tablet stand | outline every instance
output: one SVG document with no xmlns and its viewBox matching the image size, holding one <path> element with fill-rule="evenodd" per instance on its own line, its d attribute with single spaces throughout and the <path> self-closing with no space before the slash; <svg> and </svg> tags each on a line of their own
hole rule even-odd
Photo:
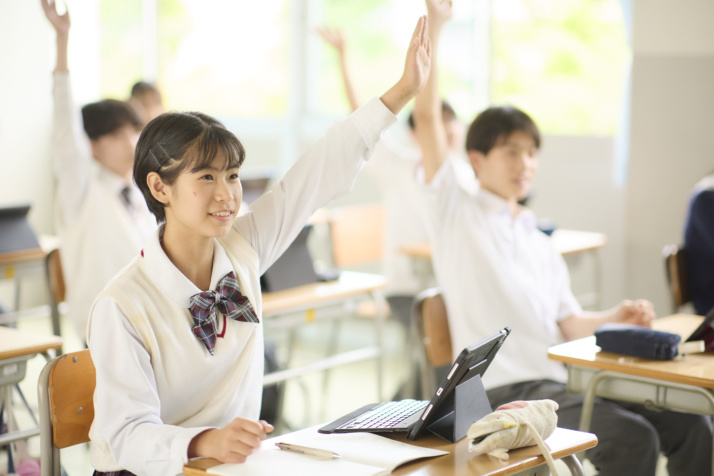
<svg viewBox="0 0 714 476">
<path fill-rule="evenodd" d="M 471 425 L 492 411 L 484 386 L 479 375 L 475 376 L 457 385 L 453 394 L 453 405 L 444 405 L 444 409 L 438 413 L 436 420 L 426 427 L 429 431 L 452 443 L 454 443 L 464 437 Z"/>
</svg>

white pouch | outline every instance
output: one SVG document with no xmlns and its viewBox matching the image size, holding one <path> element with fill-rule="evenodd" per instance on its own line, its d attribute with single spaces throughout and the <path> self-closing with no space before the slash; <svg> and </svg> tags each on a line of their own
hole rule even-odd
<svg viewBox="0 0 714 476">
<path fill-rule="evenodd" d="M 557 413 L 558 405 L 554 400 L 545 399 L 530 401 L 516 401 L 500 406 L 493 412 L 485 416 L 473 424 L 468 431 L 469 451 L 481 454 L 488 454 L 502 460 L 509 460 L 508 450 L 529 446 L 538 445 L 542 452 L 553 476 L 558 475 L 549 449 L 543 440 L 549 437 L 557 426 Z"/>
</svg>

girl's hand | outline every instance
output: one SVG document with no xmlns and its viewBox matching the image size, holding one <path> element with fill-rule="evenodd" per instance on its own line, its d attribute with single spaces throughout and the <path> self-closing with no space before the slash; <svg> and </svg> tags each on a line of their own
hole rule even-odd
<svg viewBox="0 0 714 476">
<path fill-rule="evenodd" d="M 426 16 L 423 16 L 419 19 L 413 34 L 406 58 L 404 72 L 400 81 L 415 96 L 424 88 L 429 76 L 431 65 L 431 44 L 428 34 L 428 24 Z"/>
<path fill-rule="evenodd" d="M 55 0 L 41 0 L 42 7 L 46 16 L 56 31 L 57 35 L 68 35 L 70 27 L 70 19 L 69 12 L 65 4 L 65 12 L 63 15 L 59 15 L 56 8 L 56 4 Z"/>
<path fill-rule="evenodd" d="M 428 28 L 426 16 L 421 16 L 418 21 L 407 52 L 405 65 L 403 74 L 399 81 L 380 98 L 386 107 L 395 115 L 424 88 L 428 80 L 431 67 L 431 45 L 428 34 Z"/>
<path fill-rule="evenodd" d="M 193 457 L 202 456 L 211 457 L 225 463 L 243 463 L 250 454 L 259 447 L 266 434 L 274 430 L 273 426 L 265 421 L 255 421 L 242 418 L 237 418 L 221 429 L 208 430 L 194 437 L 189 445 L 188 456 Z"/>
</svg>

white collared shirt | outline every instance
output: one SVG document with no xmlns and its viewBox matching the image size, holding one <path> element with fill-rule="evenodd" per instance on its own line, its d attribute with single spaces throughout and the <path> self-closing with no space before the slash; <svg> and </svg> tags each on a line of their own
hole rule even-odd
<svg viewBox="0 0 714 476">
<path fill-rule="evenodd" d="M 134 328 L 112 297 L 103 297 L 95 303 L 88 329 L 88 341 L 97 371 L 97 384 L 94 397 L 95 417 L 91 432 L 93 442 L 92 463 L 100 471 L 126 469 L 138 475 L 177 475 L 187 460 L 188 445 L 194 436 L 209 427 L 222 427 L 235 416 L 257 420 L 261 388 L 244 388 L 246 382 L 236 378 L 216 382 L 202 357 L 179 369 L 173 369 L 171 359 L 162 358 L 165 374 L 159 374 L 142 338 L 143 332 Z M 255 289 L 251 300 L 262 323 L 258 278 L 288 247 L 315 210 L 350 190 L 358 172 L 372 152 L 381 134 L 397 118 L 377 99 L 372 99 L 346 120 L 337 123 L 303 155 L 278 183 L 253 203 L 251 212 L 237 218 L 230 233 L 237 233 L 257 259 L 256 269 L 243 266 L 235 272 L 245 278 L 242 284 L 248 289 Z M 189 297 L 200 291 L 173 264 L 164 253 L 157 233 L 144 248 L 144 262 L 149 279 L 161 292 L 161 299 L 169 298 L 172 304 L 188 307 Z M 231 357 L 236 362 L 233 374 L 254 375 L 255 368 L 262 370 L 262 340 L 259 356 L 251 346 L 252 355 L 227 355 L 225 339 L 217 339 L 214 363 L 220 364 Z M 195 393 L 201 384 L 220 390 L 207 395 L 192 395 L 195 407 L 202 397 L 206 402 L 197 416 L 173 415 L 185 410 L 181 405 L 187 397 L 180 391 L 160 397 L 159 381 Z M 187 331 L 157 337 L 162 356 L 187 349 L 196 352 L 197 339 Z M 223 247 L 217 242 L 214 254 L 211 287 L 231 269 L 239 250 Z M 180 315 L 167 315 L 165 321 L 180 319 L 179 324 L 191 327 L 183 310 Z M 223 408 L 213 404 L 217 395 L 230 403 L 231 408 Z M 133 271 L 137 263 L 133 262 L 119 274 Z M 195 377 L 202 369 L 206 371 L 204 381 Z M 175 375 L 185 369 L 185 382 Z M 164 422 L 187 421 L 185 425 Z M 105 290 L 112 291 L 112 281 Z M 128 398 L 117 399 L 118 394 Z"/>
<path fill-rule="evenodd" d="M 156 220 L 148 210 L 143 196 L 135 184 L 110 172 L 91 157 L 89 141 L 82 127 L 82 120 L 72 98 L 69 73 L 54 73 L 53 161 L 55 176 L 57 180 L 56 229 L 61 239 L 60 248 L 70 316 L 79 335 L 84 336 L 91 303 L 109 280 L 133 258 L 156 228 Z M 121 190 L 128 186 L 132 206 L 128 207 L 122 198 Z"/>
<path fill-rule="evenodd" d="M 538 230 L 534 214 L 525 208 L 513 218 L 506 200 L 482 189 L 473 195 L 456 186 L 456 176 L 450 162 L 446 161 L 430 184 L 425 187 L 427 198 L 427 213 L 431 224 L 433 259 L 436 277 L 446 302 L 454 357 L 465 347 L 507 326 L 513 330 L 484 376 L 485 387 L 490 388 L 526 380 L 544 379 L 565 380 L 566 376 L 563 366 L 547 359 L 547 348 L 551 345 L 564 341 L 557 322 L 582 310 L 571 291 L 568 270 L 562 257 L 553 246 L 550 238 Z"/>
</svg>

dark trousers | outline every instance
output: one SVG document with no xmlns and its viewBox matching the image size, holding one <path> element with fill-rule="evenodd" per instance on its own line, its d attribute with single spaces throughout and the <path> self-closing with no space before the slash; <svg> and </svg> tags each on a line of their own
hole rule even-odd
<svg viewBox="0 0 714 476">
<path fill-rule="evenodd" d="M 711 475 L 712 453 L 712 422 L 711 417 L 671 411 L 658 411 L 650 410 L 641 405 L 595 398 L 590 431 L 598 436 L 598 445 L 586 452 L 587 457 L 603 476 L 654 476 L 660 451 L 668 458 L 667 468 L 669 476 L 686 476 Z M 486 392 L 494 409 L 502 404 L 517 400 L 551 399 L 559 403 L 558 426 L 578 430 L 584 397 L 580 394 L 567 394 L 565 384 L 552 381 L 530 381 L 496 388 Z"/>
</svg>

